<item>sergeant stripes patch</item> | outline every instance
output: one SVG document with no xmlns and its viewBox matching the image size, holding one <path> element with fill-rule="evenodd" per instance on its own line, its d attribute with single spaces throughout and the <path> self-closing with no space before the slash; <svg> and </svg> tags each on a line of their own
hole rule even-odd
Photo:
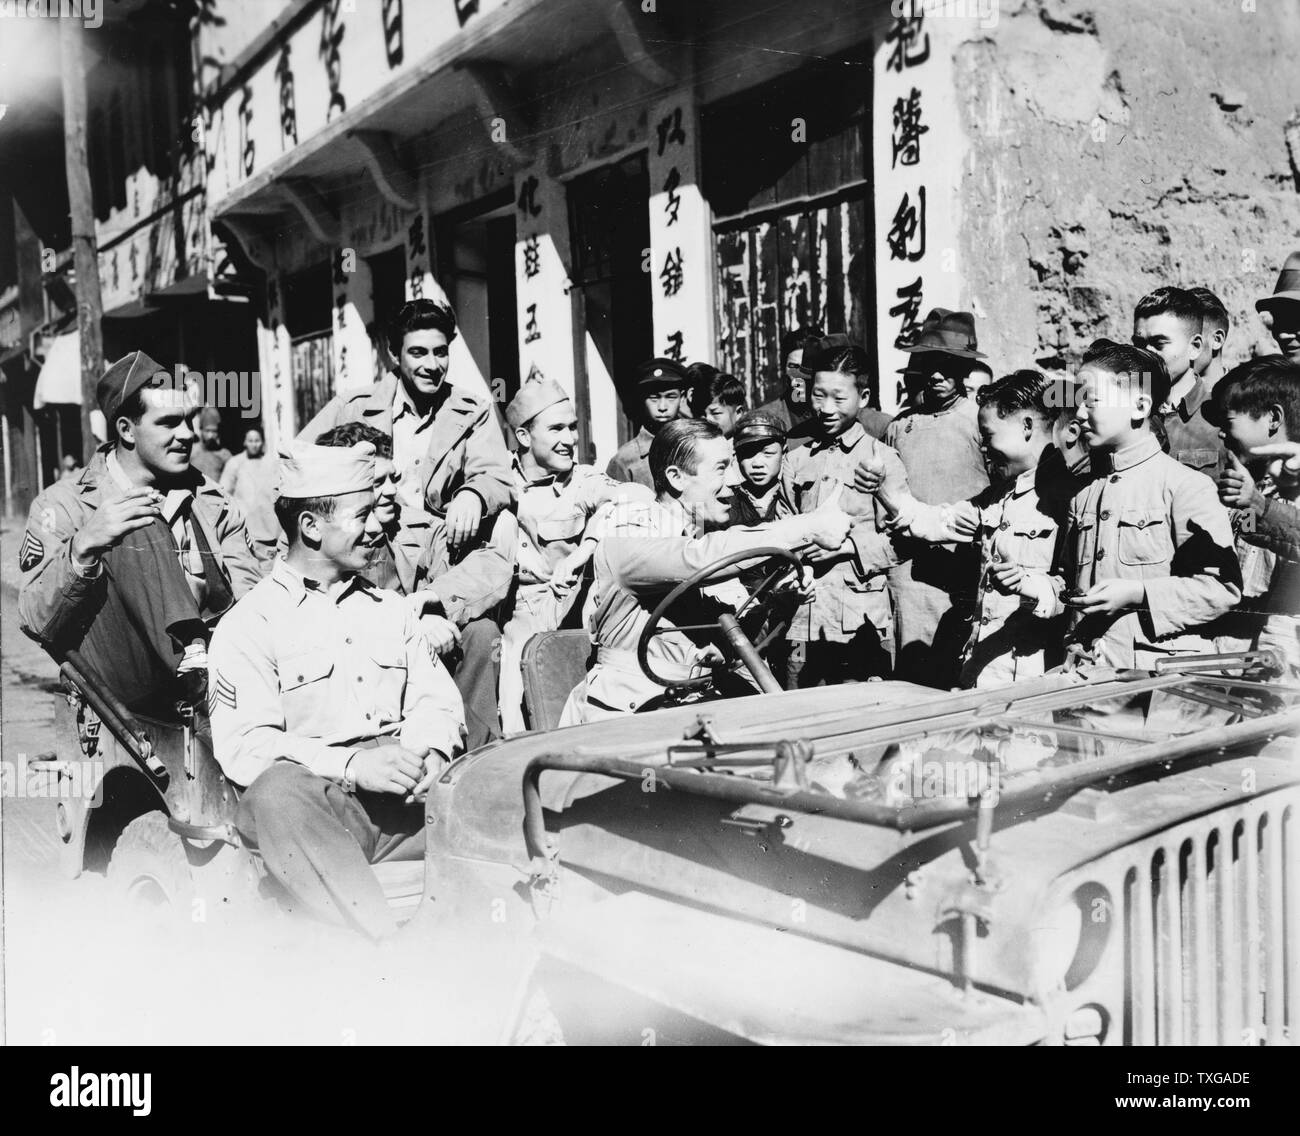
<svg viewBox="0 0 1300 1136">
<path fill-rule="evenodd" d="M 43 543 L 31 533 L 28 529 L 21 544 L 19 566 L 22 571 L 28 571 L 42 560 L 45 554 Z"/>
<path fill-rule="evenodd" d="M 218 673 L 214 672 L 215 681 L 210 685 L 208 704 L 209 716 L 219 702 L 231 709 L 237 709 L 236 689 L 233 683 Z"/>
</svg>

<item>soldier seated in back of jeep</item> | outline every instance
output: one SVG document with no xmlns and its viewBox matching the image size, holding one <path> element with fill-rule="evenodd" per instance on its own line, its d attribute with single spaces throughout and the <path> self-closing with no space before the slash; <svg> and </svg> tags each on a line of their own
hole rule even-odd
<svg viewBox="0 0 1300 1136">
<path fill-rule="evenodd" d="M 97 399 L 113 437 L 77 476 L 56 481 L 34 501 L 20 551 L 19 615 L 22 629 L 57 656 L 75 649 L 106 686 L 132 710 L 172 713 L 177 700 L 201 701 L 206 677 L 206 647 L 212 624 L 260 579 L 239 506 L 191 464 L 197 400 L 189 390 L 178 389 L 169 372 L 141 351 L 113 363 L 97 385 Z"/>
</svg>

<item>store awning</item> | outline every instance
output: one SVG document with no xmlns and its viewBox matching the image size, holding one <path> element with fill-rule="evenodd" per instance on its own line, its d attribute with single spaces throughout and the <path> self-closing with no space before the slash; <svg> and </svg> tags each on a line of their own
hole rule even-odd
<svg viewBox="0 0 1300 1136">
<path fill-rule="evenodd" d="M 38 410 L 48 404 L 81 404 L 81 366 L 79 334 L 74 331 L 59 336 L 51 340 L 35 386 L 32 408 Z"/>
</svg>

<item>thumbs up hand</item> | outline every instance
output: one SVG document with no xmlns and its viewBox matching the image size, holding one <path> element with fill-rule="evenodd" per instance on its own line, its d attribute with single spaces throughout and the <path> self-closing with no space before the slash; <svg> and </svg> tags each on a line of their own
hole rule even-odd
<svg viewBox="0 0 1300 1136">
<path fill-rule="evenodd" d="M 877 457 L 872 455 L 859 462 L 854 471 L 854 488 L 859 492 L 867 494 L 873 494 L 884 485 L 886 478 L 885 462 Z"/>
<path fill-rule="evenodd" d="M 1255 480 L 1234 452 L 1227 451 L 1228 463 L 1219 480 L 1219 496 L 1222 503 L 1230 508 L 1245 509 L 1253 507 L 1257 493 Z"/>
<path fill-rule="evenodd" d="M 838 551 L 847 539 L 852 520 L 838 503 L 843 491 L 843 484 L 836 486 L 814 510 L 803 517 L 807 526 L 805 534 L 808 540 L 829 551 Z"/>
</svg>

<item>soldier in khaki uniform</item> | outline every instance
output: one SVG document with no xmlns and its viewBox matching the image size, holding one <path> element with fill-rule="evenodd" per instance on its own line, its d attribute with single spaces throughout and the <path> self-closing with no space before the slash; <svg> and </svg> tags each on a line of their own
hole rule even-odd
<svg viewBox="0 0 1300 1136">
<path fill-rule="evenodd" d="M 883 467 L 895 484 L 906 485 L 907 477 L 897 452 L 869 435 L 858 419 L 871 367 L 862 348 L 831 338 L 808 344 L 803 363 L 811 378 L 812 433 L 810 443 L 786 454 L 777 514 L 813 512 L 833 493 L 853 519 L 853 526 L 840 548 L 810 553 L 816 585 L 815 596 L 797 610 L 786 636 L 791 643 L 786 683 L 793 689 L 886 676 L 891 672 L 894 641 L 892 612 L 885 573 L 898 559 L 885 526 L 888 518 L 882 505 L 852 489 L 855 468 L 865 461 Z"/>
<path fill-rule="evenodd" d="M 424 853 L 424 811 L 419 805 L 433 779 L 462 745 L 464 721 L 462 702 L 449 675 L 431 653 L 408 602 L 396 593 L 375 588 L 360 575 L 379 528 L 373 512 L 374 449 L 364 443 L 352 448 L 302 447 L 281 458 L 283 482 L 276 510 L 289 541 L 288 552 L 222 623 L 212 641 L 209 704 L 215 755 L 229 779 L 245 788 L 235 820 L 241 835 L 260 851 L 269 872 L 285 887 L 295 905 L 320 918 L 352 927 L 380 939 L 397 928 L 370 865 L 385 859 L 419 859 Z"/>
<path fill-rule="evenodd" d="M 594 555 L 595 577 L 583 614 L 598 655 L 587 680 L 572 693 L 561 724 L 592 720 L 633 711 L 663 690 L 643 674 L 636 659 L 636 645 L 653 609 L 666 593 L 699 569 L 731 553 L 768 545 L 796 551 L 813 545 L 838 550 L 846 539 L 851 520 L 831 499 L 813 513 L 788 517 L 763 526 L 722 528 L 728 524 L 731 489 L 725 478 L 733 456 L 727 440 L 713 424 L 685 419 L 668 424 L 655 438 L 649 457 L 657 492 L 656 501 L 616 505 Z M 671 679 L 685 679 L 699 672 L 702 646 L 684 632 L 654 638 L 648 656 L 656 672 Z"/>
<path fill-rule="evenodd" d="M 239 507 L 191 464 L 196 400 L 188 391 L 176 389 L 171 373 L 141 351 L 114 362 L 97 385 L 97 400 L 114 436 L 77 475 L 54 483 L 34 500 L 18 555 L 22 579 L 18 607 L 22 629 L 56 654 L 75 648 L 129 708 L 170 713 L 178 697 L 201 696 L 210 628 L 229 607 L 261 578 Z"/>
<path fill-rule="evenodd" d="M 503 629 L 500 698 L 503 729 L 507 736 L 525 730 L 521 665 L 523 650 L 532 634 L 559 629 L 579 592 L 579 581 L 600 537 L 604 520 L 615 502 L 653 499 L 652 492 L 639 484 L 616 481 L 588 465 L 573 462 L 577 441 L 577 415 L 568 394 L 553 380 L 526 382 L 506 410 L 507 423 L 514 429 L 519 447 L 512 467 L 518 494 L 518 577 L 513 613 Z"/>
<path fill-rule="evenodd" d="M 620 447 L 608 464 L 606 472 L 612 479 L 622 482 L 634 482 L 653 489 L 648 457 L 653 438 L 668 423 L 678 419 L 689 383 L 686 369 L 672 359 L 656 358 L 641 365 L 637 370 L 636 389 L 642 408 L 640 428 L 633 438 Z"/>
<path fill-rule="evenodd" d="M 516 500 L 509 455 L 496 409 L 490 402 L 448 381 L 448 346 L 458 333 L 452 309 L 427 299 L 405 304 L 394 321 L 388 342 L 398 370 L 372 386 L 336 396 L 301 432 L 298 440 L 312 444 L 323 433 L 346 422 L 361 421 L 392 436 L 401 530 L 397 543 L 422 549 L 424 580 L 419 584 L 433 614 L 456 626 L 461 656 L 453 672 L 465 701 L 471 748 L 499 736 L 498 694 L 500 629 L 494 618 L 496 608 L 509 594 L 514 572 L 512 519 L 507 517 Z M 445 538 L 445 556 L 437 548 L 439 521 Z"/>
</svg>

